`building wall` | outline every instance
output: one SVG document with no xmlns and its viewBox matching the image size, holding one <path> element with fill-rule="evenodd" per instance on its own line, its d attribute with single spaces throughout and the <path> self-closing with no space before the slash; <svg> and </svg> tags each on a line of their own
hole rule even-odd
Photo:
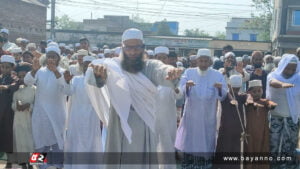
<svg viewBox="0 0 300 169">
<path fill-rule="evenodd" d="M 300 45 L 300 28 L 299 24 L 298 26 L 293 25 L 293 11 L 298 10 L 300 11 L 300 1 L 298 0 L 277 0 L 279 1 L 275 1 L 274 12 L 275 15 L 272 22 L 273 26 L 272 33 L 272 44 L 273 42 L 272 50 L 275 56 L 276 55 L 281 55 L 288 52 L 295 51 Z"/>
<path fill-rule="evenodd" d="M 260 50 L 264 52 L 267 52 L 271 50 L 271 43 L 263 42 L 238 41 L 220 40 L 215 40 L 208 38 L 197 38 L 174 36 L 149 36 L 145 35 L 144 39 L 147 49 L 152 49 L 158 46 L 166 46 L 176 51 L 181 51 L 180 53 L 186 54 L 182 56 L 184 56 L 191 51 L 195 51 L 200 48 L 209 48 L 214 53 L 221 50 L 224 46 L 229 44 L 233 46 L 235 51 L 239 51 L 244 54 L 246 53 L 248 54 L 255 50 Z M 56 35 L 57 39 L 55 40 L 58 42 L 63 42 L 69 44 L 74 44 L 78 42 L 81 37 L 85 37 L 89 39 L 90 43 L 90 46 L 95 46 L 102 47 L 105 43 L 112 47 L 121 45 L 121 39 L 122 33 L 93 32 L 89 31 L 77 31 L 61 30 L 57 30 Z M 220 56 L 220 53 L 216 53 L 216 55 Z M 48 31 L 48 37 L 50 34 Z"/>
<path fill-rule="evenodd" d="M 226 31 L 226 40 L 234 40 L 232 35 L 235 34 L 239 34 L 239 38 L 238 40 L 252 41 L 250 38 L 250 34 L 252 34 L 256 35 L 256 41 L 259 41 L 258 36 L 258 35 L 260 32 L 260 30 L 244 29 L 245 25 L 251 18 L 232 18 L 230 22 L 227 22 Z"/>
<path fill-rule="evenodd" d="M 38 42 L 46 39 L 46 15 L 47 11 L 46 7 L 36 5 L 20 1 L 21 0 L 1 0 L 0 11 L 0 24 L 1 26 L 10 30 L 9 40 L 14 42 L 16 38 L 21 37 L 31 40 L 33 42 Z"/>
</svg>

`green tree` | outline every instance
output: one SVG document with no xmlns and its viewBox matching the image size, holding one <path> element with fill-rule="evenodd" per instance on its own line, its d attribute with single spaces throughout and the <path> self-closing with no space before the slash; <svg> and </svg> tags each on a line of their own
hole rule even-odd
<svg viewBox="0 0 300 169">
<path fill-rule="evenodd" d="M 165 36 L 170 36 L 174 34 L 172 33 L 166 19 L 164 19 L 164 20 L 158 23 L 156 35 Z"/>
<path fill-rule="evenodd" d="M 218 31 L 216 32 L 214 37 L 218 38 L 216 39 L 220 39 L 224 40 L 226 37 L 226 36 L 225 32 L 222 32 Z"/>
<path fill-rule="evenodd" d="M 185 36 L 198 37 L 208 37 L 211 35 L 203 30 L 199 30 L 198 28 L 195 29 L 186 29 L 184 32 Z"/>
<path fill-rule="evenodd" d="M 56 24 L 56 28 L 59 29 L 64 29 L 75 30 L 79 30 L 83 28 L 83 25 L 77 22 L 76 22 L 73 20 L 67 15 L 63 15 L 62 17 L 57 17 L 55 18 Z"/>
<path fill-rule="evenodd" d="M 257 14 L 252 13 L 251 15 L 252 19 L 251 18 L 250 22 L 246 23 L 244 29 L 251 29 L 262 30 L 258 37 L 259 40 L 268 41 L 270 40 L 270 32 L 272 19 L 273 13 L 273 8 L 274 4 L 273 0 L 252 0 L 253 6 L 254 7 L 255 7 L 258 12 Z"/>
</svg>

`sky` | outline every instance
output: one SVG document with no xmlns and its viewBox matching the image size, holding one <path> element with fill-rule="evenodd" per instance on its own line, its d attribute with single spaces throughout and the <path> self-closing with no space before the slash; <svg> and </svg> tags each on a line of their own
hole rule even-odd
<svg viewBox="0 0 300 169">
<path fill-rule="evenodd" d="M 218 31 L 225 32 L 225 28 L 228 21 L 233 17 L 250 17 L 252 12 L 255 13 L 255 8 L 251 6 L 251 0 L 177 0 L 115 0 L 111 1 L 105 0 L 56 0 L 56 16 L 67 15 L 75 21 L 81 21 L 84 19 L 94 18 L 93 19 L 101 18 L 105 15 L 137 16 L 147 22 L 161 21 L 165 19 L 168 21 L 179 21 L 179 34 L 183 34 L 185 29 L 195 29 L 197 28 L 213 35 Z M 48 8 L 48 19 L 50 19 L 50 8 Z"/>
</svg>

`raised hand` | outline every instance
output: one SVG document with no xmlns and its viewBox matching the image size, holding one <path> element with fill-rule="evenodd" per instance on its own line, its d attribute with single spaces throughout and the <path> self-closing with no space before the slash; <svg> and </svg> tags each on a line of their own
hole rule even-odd
<svg viewBox="0 0 300 169">
<path fill-rule="evenodd" d="M 39 70 L 41 66 L 38 58 L 35 57 L 33 60 L 32 68 L 34 72 L 35 71 Z"/>
<path fill-rule="evenodd" d="M 282 85 L 282 88 L 289 88 L 294 87 L 294 84 L 286 83 L 282 83 L 281 87 Z"/>
<path fill-rule="evenodd" d="M 168 71 L 168 75 L 166 76 L 166 80 L 172 80 L 170 81 L 178 79 L 181 77 L 181 72 L 182 74 L 183 69 L 179 68 L 173 68 Z"/>
<path fill-rule="evenodd" d="M 222 89 L 222 84 L 220 83 L 216 83 L 215 82 L 214 87 L 218 89 Z"/>
<path fill-rule="evenodd" d="M 67 84 L 69 84 L 73 77 L 74 76 L 70 74 L 70 71 L 65 71 L 64 74 L 64 78 Z"/>
<path fill-rule="evenodd" d="M 93 67 L 94 74 L 95 76 L 104 80 L 108 79 L 107 78 L 107 69 L 103 66 L 105 65 L 91 65 L 92 69 Z"/>
<path fill-rule="evenodd" d="M 195 83 L 191 80 L 190 80 L 186 82 L 186 87 L 190 87 L 195 86 Z"/>
<path fill-rule="evenodd" d="M 47 67 L 50 71 L 55 72 L 57 71 L 57 67 L 56 62 L 54 59 L 48 59 L 47 62 Z"/>
</svg>

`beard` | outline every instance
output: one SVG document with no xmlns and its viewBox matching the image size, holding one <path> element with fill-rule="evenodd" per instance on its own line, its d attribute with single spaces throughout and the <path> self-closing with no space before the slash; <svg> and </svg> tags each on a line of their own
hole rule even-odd
<svg viewBox="0 0 300 169">
<path fill-rule="evenodd" d="M 123 54 L 123 58 L 121 62 L 121 65 L 124 70 L 130 73 L 137 73 L 143 70 L 145 63 L 145 62 L 143 58 L 143 53 L 134 59 L 130 59 L 124 52 Z"/>
<path fill-rule="evenodd" d="M 275 68 L 275 64 L 273 63 L 269 63 L 265 65 L 264 68 L 265 71 L 270 72 L 274 69 L 272 68 Z"/>
</svg>

